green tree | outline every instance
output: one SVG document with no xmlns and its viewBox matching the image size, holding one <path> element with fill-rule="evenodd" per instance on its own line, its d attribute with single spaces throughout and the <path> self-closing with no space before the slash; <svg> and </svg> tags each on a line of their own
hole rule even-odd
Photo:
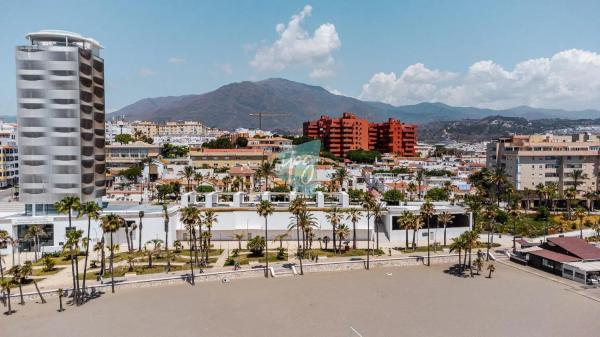
<svg viewBox="0 0 600 337">
<path fill-rule="evenodd" d="M 26 230 L 24 237 L 26 240 L 30 240 L 33 241 L 34 251 L 34 258 L 36 262 L 38 259 L 38 253 L 40 249 L 40 239 L 41 237 L 45 237 L 48 235 L 45 231 L 43 226 L 41 225 L 29 225 Z"/>
<path fill-rule="evenodd" d="M 357 163 L 372 164 L 376 161 L 374 160 L 381 158 L 381 153 L 377 151 L 371 151 L 360 149 L 355 150 L 351 150 L 346 153 L 346 157 L 350 160 Z"/>
<path fill-rule="evenodd" d="M 583 238 L 583 220 L 584 220 L 587 213 L 587 212 L 584 207 L 579 207 L 575 210 L 574 214 L 577 219 L 579 219 L 580 238 Z"/>
<path fill-rule="evenodd" d="M 345 181 L 349 178 L 350 174 L 350 172 L 344 167 L 338 167 L 332 175 L 331 179 L 336 182 L 339 187 L 339 191 L 343 190 L 343 185 Z"/>
<path fill-rule="evenodd" d="M 389 204 L 392 205 L 399 205 L 405 198 L 405 193 L 401 191 L 396 189 L 385 191 L 383 199 Z"/>
<path fill-rule="evenodd" d="M 449 198 L 449 193 L 447 189 L 436 187 L 429 189 L 426 193 L 425 198 L 426 198 L 432 201 L 447 201 Z"/>
<path fill-rule="evenodd" d="M 303 265 L 302 260 L 304 252 L 300 245 L 300 214 L 306 207 L 306 202 L 304 198 L 296 197 L 289 205 L 288 210 L 292 215 L 295 219 L 295 223 L 294 223 L 288 228 L 293 230 L 294 226 L 296 230 L 297 242 L 297 256 L 299 260 L 300 270 L 300 274 L 303 275 Z M 304 246 L 304 239 L 303 243 L 302 247 Z M 238 244 L 241 246 L 241 243 Z"/>
<path fill-rule="evenodd" d="M 376 206 L 376 201 L 375 199 L 371 193 L 366 193 L 362 205 L 367 214 L 367 270 L 371 269 L 370 268 L 370 221 L 373 211 L 373 210 Z"/>
<path fill-rule="evenodd" d="M 342 249 L 342 244 L 343 240 L 347 238 L 350 234 L 350 230 L 348 226 L 345 224 L 340 224 L 337 229 L 337 232 L 336 230 L 339 240 L 339 247 L 338 249 L 341 253 Z"/>
<path fill-rule="evenodd" d="M 118 134 L 120 135 L 115 135 L 115 142 L 118 142 L 122 144 L 127 144 L 134 141 L 134 139 L 132 135 L 130 134 Z"/>
<path fill-rule="evenodd" d="M 96 202 L 91 201 L 81 204 L 78 208 L 78 217 L 85 215 L 88 219 L 88 224 L 86 234 L 86 240 L 85 249 L 86 247 L 85 255 L 85 259 L 83 276 L 82 287 L 82 293 L 84 297 L 86 293 L 86 279 L 88 266 L 89 252 L 90 239 L 91 225 L 91 220 L 98 220 L 100 213 L 101 209 Z"/>
<path fill-rule="evenodd" d="M 67 239 L 63 246 L 64 250 L 68 251 L 70 257 L 73 282 L 73 287 L 75 294 L 74 301 L 79 305 L 82 296 L 79 285 L 79 279 L 78 258 L 81 240 L 83 233 L 81 230 L 69 230 L 66 235 Z"/>
<path fill-rule="evenodd" d="M 404 229 L 405 231 L 405 250 L 408 250 L 409 245 L 409 241 L 408 230 L 413 227 L 412 226 L 413 220 L 414 215 L 411 212 L 407 211 L 403 211 L 399 217 L 397 218 L 396 223 L 400 225 L 400 227 Z"/>
<path fill-rule="evenodd" d="M 247 147 L 248 143 L 248 139 L 244 137 L 238 137 L 235 142 L 235 146 L 239 148 L 243 148 Z"/>
<path fill-rule="evenodd" d="M 335 206 L 333 207 L 327 211 L 326 218 L 328 222 L 332 225 L 332 230 L 333 246 L 334 254 L 336 254 L 337 253 L 336 236 L 337 231 L 337 227 L 340 223 L 342 219 L 342 215 L 339 209 Z"/>
<path fill-rule="evenodd" d="M 427 226 L 428 235 L 427 236 L 428 253 L 427 258 L 428 258 L 427 265 L 430 266 L 430 220 L 433 215 L 435 211 L 435 207 L 434 206 L 430 201 L 426 199 L 424 203 L 421 205 L 420 209 L 420 213 L 423 218 L 424 219 Z"/>
<path fill-rule="evenodd" d="M 257 206 L 257 212 L 259 216 L 264 217 L 265 221 L 265 259 L 266 263 L 265 272 L 265 277 L 268 278 L 268 246 L 267 242 L 268 238 L 268 217 L 273 214 L 274 210 L 274 206 L 271 202 L 266 200 L 262 200 Z"/>
<path fill-rule="evenodd" d="M 191 283 L 195 285 L 193 268 L 194 262 L 194 256 L 196 237 L 196 225 L 200 223 L 201 217 L 199 209 L 192 206 L 188 206 L 180 209 L 181 218 L 180 219 L 188 233 L 188 239 L 190 256 L 191 278 Z"/>
<path fill-rule="evenodd" d="M 356 225 L 360 220 L 362 216 L 362 212 L 357 208 L 351 208 L 346 212 L 348 213 L 347 218 L 352 224 L 353 225 L 352 232 L 353 245 L 352 247 L 353 249 L 357 249 L 356 241 L 357 243 L 356 234 Z"/>
<path fill-rule="evenodd" d="M 251 253 L 254 256 L 263 256 L 265 248 L 266 240 L 261 236 L 256 236 L 247 242 L 247 248 Z"/>
<path fill-rule="evenodd" d="M 439 223 L 443 225 L 444 232 L 443 237 L 443 244 L 445 247 L 447 243 L 446 238 L 447 240 L 447 225 L 453 221 L 454 217 L 453 215 L 448 212 L 445 211 L 438 215 L 438 223 Z"/>
<path fill-rule="evenodd" d="M 214 210 L 209 209 L 204 212 L 203 223 L 206 227 L 208 232 L 207 238 L 208 242 L 207 241 L 208 246 L 206 247 L 205 254 L 205 259 L 206 263 L 208 260 L 208 256 L 210 248 L 211 250 L 212 227 L 218 222 L 216 212 L 215 214 Z"/>
<path fill-rule="evenodd" d="M 109 265 L 109 269 L 111 276 L 111 292 L 114 293 L 115 292 L 114 281 L 114 252 L 116 247 L 113 241 L 113 236 L 126 221 L 121 217 L 112 213 L 109 214 L 105 215 L 100 218 L 101 222 L 101 227 L 103 231 L 104 235 L 109 234 L 110 238 L 110 244 L 109 248 L 110 250 Z"/>
<path fill-rule="evenodd" d="M 186 191 L 189 192 L 191 191 L 191 182 L 194 177 L 195 173 L 196 173 L 194 167 L 190 166 L 185 166 L 182 171 L 181 170 L 177 175 L 187 180 L 187 186 Z"/>
</svg>

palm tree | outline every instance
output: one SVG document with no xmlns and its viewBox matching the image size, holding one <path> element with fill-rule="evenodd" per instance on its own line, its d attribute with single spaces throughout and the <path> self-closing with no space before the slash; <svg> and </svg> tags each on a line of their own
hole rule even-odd
<svg viewBox="0 0 600 337">
<path fill-rule="evenodd" d="M 340 224 L 336 230 L 338 238 L 339 238 L 338 249 L 340 252 L 341 254 L 342 248 L 342 244 L 345 238 L 346 239 L 350 234 L 350 228 L 345 224 Z"/>
<path fill-rule="evenodd" d="M 424 220 L 425 220 L 427 227 L 428 234 L 427 237 L 427 244 L 428 248 L 427 253 L 427 257 L 428 261 L 427 262 L 427 266 L 430 266 L 430 219 L 433 215 L 435 211 L 435 208 L 433 204 L 428 200 L 427 200 L 421 205 L 420 209 L 420 213 Z"/>
<path fill-rule="evenodd" d="M 453 221 L 454 217 L 451 213 L 445 211 L 438 215 L 438 223 L 442 224 L 443 226 L 444 231 L 443 238 L 443 245 L 446 246 L 447 244 L 447 225 Z"/>
<path fill-rule="evenodd" d="M 267 161 L 263 163 L 262 164 L 258 170 L 260 176 L 265 178 L 265 191 L 268 189 L 269 185 L 269 177 L 273 176 L 275 173 L 275 164 Z"/>
<path fill-rule="evenodd" d="M 574 201 L 577 195 L 577 191 L 576 191 L 575 187 L 574 187 L 567 189 L 565 192 L 565 196 L 567 199 L 567 211 L 568 219 L 571 219 L 571 209 Z"/>
<path fill-rule="evenodd" d="M 346 212 L 348 213 L 347 220 L 351 221 L 351 222 L 353 226 L 352 231 L 353 235 L 352 236 L 353 240 L 353 244 L 352 248 L 357 250 L 356 239 L 356 226 L 357 222 L 361 220 L 362 214 L 359 208 L 351 208 Z"/>
<path fill-rule="evenodd" d="M 487 245 L 486 260 L 490 259 L 489 258 L 489 252 L 493 243 L 493 237 L 495 230 L 496 221 L 497 213 L 497 209 L 492 206 L 487 206 L 484 212 L 484 217 L 487 221 L 486 220 L 487 228 L 486 227 L 487 235 Z"/>
<path fill-rule="evenodd" d="M 373 210 L 375 207 L 376 201 L 371 193 L 365 193 L 363 199 L 363 208 L 366 210 L 367 214 L 367 228 L 368 226 L 367 233 L 367 270 L 371 269 L 370 268 L 370 220 Z M 334 243 L 335 245 L 335 240 Z"/>
<path fill-rule="evenodd" d="M 580 238 L 583 238 L 583 231 L 582 233 L 583 227 L 583 220 L 584 220 L 587 213 L 585 209 L 583 207 L 579 207 L 575 210 L 574 214 L 577 219 L 579 219 Z"/>
<path fill-rule="evenodd" d="M 149 261 L 148 268 L 152 268 L 152 257 L 160 252 L 160 248 L 163 242 L 162 240 L 158 239 L 152 239 L 145 244 L 147 245 L 151 244 L 154 246 L 150 249 L 147 249 L 147 247 L 144 248 L 147 250 L 148 254 Z"/>
<path fill-rule="evenodd" d="M 18 286 L 19 290 L 20 300 L 19 305 L 24 305 L 25 303 L 22 290 L 23 278 L 22 268 L 20 265 L 16 265 L 11 267 L 8 271 L 8 273 L 12 275 L 12 279 L 14 283 Z"/>
<path fill-rule="evenodd" d="M 91 224 L 92 219 L 96 221 L 99 217 L 101 209 L 96 202 L 91 201 L 81 204 L 78 210 L 78 217 L 84 215 L 88 217 L 88 223 L 86 235 L 86 247 L 84 268 L 82 286 L 82 293 L 85 297 L 86 289 L 86 280 L 88 264 Z"/>
<path fill-rule="evenodd" d="M 483 264 L 483 260 L 479 257 L 473 261 L 474 266 L 475 266 L 477 271 L 477 275 L 480 275 L 481 269 L 482 271 Z"/>
<path fill-rule="evenodd" d="M 304 198 L 295 198 L 290 204 L 288 210 L 295 218 L 295 224 L 291 227 L 296 227 L 297 243 L 297 255 L 299 260 L 300 268 L 300 272 L 303 276 L 303 263 L 302 265 L 303 250 L 301 253 L 300 238 L 300 221 L 299 216 L 302 210 L 306 209 L 306 203 Z M 303 243 L 304 246 L 304 240 Z"/>
<path fill-rule="evenodd" d="M 452 238 L 452 242 L 450 245 L 450 252 L 457 251 L 458 251 L 459 261 L 459 266 L 463 265 L 462 264 L 461 255 L 462 250 L 465 249 L 465 237 L 461 235 L 461 236 L 454 238 Z"/>
<path fill-rule="evenodd" d="M 105 253 L 104 236 L 99 243 L 98 241 L 94 246 L 93 250 L 97 253 L 99 252 L 100 254 L 100 271 L 99 275 L 104 275 L 105 269 Z"/>
<path fill-rule="evenodd" d="M 580 169 L 575 169 L 577 170 L 573 170 L 573 171 L 567 175 L 572 178 L 574 187 L 577 192 L 577 188 L 578 190 L 579 185 L 583 184 L 583 181 L 587 180 L 589 176 Z"/>
<path fill-rule="evenodd" d="M 414 182 L 410 181 L 408 185 L 407 190 L 409 193 L 409 200 L 412 201 L 413 201 L 414 198 L 414 194 L 418 192 L 417 186 Z"/>
<path fill-rule="evenodd" d="M 214 211 L 214 210 L 210 209 L 204 212 L 204 218 L 203 222 L 206 227 L 208 231 L 208 246 L 206 250 L 206 261 L 208 261 L 208 257 L 209 251 L 211 248 L 211 242 L 212 232 L 211 234 L 212 226 L 217 222 L 217 216 Z"/>
<path fill-rule="evenodd" d="M 111 275 L 111 292 L 114 293 L 114 254 L 115 246 L 113 240 L 113 234 L 119 230 L 121 226 L 125 223 L 125 220 L 121 217 L 112 213 L 110 213 L 101 217 L 101 225 L 104 235 L 109 232 L 110 236 L 110 247 L 109 268 Z"/>
<path fill-rule="evenodd" d="M 29 225 L 25 233 L 24 238 L 27 240 L 32 240 L 34 244 L 34 260 L 37 261 L 38 259 L 38 254 L 40 243 L 40 237 L 46 237 L 47 235 L 42 225 Z"/>
<path fill-rule="evenodd" d="M 266 263 L 265 272 L 265 277 L 268 278 L 268 258 L 269 260 L 268 253 L 268 217 L 273 214 L 274 210 L 274 206 L 271 202 L 266 200 L 262 200 L 257 206 L 257 212 L 259 216 L 264 217 L 265 221 L 265 259 Z"/>
<path fill-rule="evenodd" d="M 6 293 L 7 310 L 5 313 L 6 315 L 10 315 L 13 313 L 11 305 L 11 289 L 12 287 L 15 283 L 13 279 L 6 278 L 2 278 L 1 280 L 0 278 L 0 286 L 2 290 L 3 293 Z"/>
<path fill-rule="evenodd" d="M 596 198 L 597 196 L 597 192 L 595 191 L 589 191 L 584 194 L 584 199 L 585 197 L 587 201 L 587 205 L 588 215 L 593 211 L 593 202 Z"/>
<path fill-rule="evenodd" d="M 238 233 L 234 234 L 234 240 L 235 238 L 238 242 L 238 250 L 240 250 L 242 249 L 241 242 L 244 238 L 244 234 L 242 233 Z"/>
<path fill-rule="evenodd" d="M 168 251 L 168 238 L 169 226 L 169 222 L 170 220 L 166 203 L 164 203 L 162 204 L 163 216 L 164 225 L 165 237 L 165 242 L 164 240 L 165 246 L 165 250 Z"/>
<path fill-rule="evenodd" d="M 283 240 L 287 238 L 289 235 L 289 233 L 288 232 L 284 232 L 286 233 L 279 234 L 274 237 L 273 240 L 274 243 L 278 241 L 279 241 L 279 249 L 283 249 L 282 244 Z"/>
<path fill-rule="evenodd" d="M 331 224 L 332 226 L 333 242 L 333 246 L 334 254 L 336 254 L 336 235 L 337 225 L 341 222 L 342 218 L 342 216 L 339 210 L 335 205 L 334 207 L 327 211 L 326 218 Z"/>
<path fill-rule="evenodd" d="M 507 180 L 507 176 L 506 172 L 503 168 L 499 167 L 492 171 L 488 182 L 493 185 L 495 189 L 494 192 L 496 200 L 498 207 L 500 206 L 501 196 L 501 190 L 502 186 Z"/>
<path fill-rule="evenodd" d="M 10 237 L 7 231 L 5 230 L 0 230 L 0 246 L 3 246 L 9 243 L 10 239 Z M 0 280 L 3 279 L 4 279 L 4 272 L 2 262 L 2 257 L 0 254 Z M 14 261 L 13 264 L 14 266 Z"/>
<path fill-rule="evenodd" d="M 59 213 L 68 213 L 69 229 L 73 228 L 72 227 L 72 210 L 79 210 L 80 200 L 77 196 L 65 196 L 64 198 L 54 204 L 55 210 Z"/>
<path fill-rule="evenodd" d="M 191 279 L 191 285 L 195 284 L 194 277 L 194 272 L 193 268 L 194 260 L 195 234 L 195 228 L 196 224 L 200 222 L 200 213 L 198 209 L 192 206 L 188 206 L 180 209 L 181 217 L 181 222 L 184 224 L 185 228 L 188 232 L 189 244 L 190 257 Z M 194 241 L 194 243 L 191 242 Z"/>
<path fill-rule="evenodd" d="M 380 230 L 381 216 L 384 214 L 382 213 L 387 211 L 387 210 L 384 203 L 380 202 L 378 202 L 372 210 L 374 219 L 374 224 L 376 236 L 376 250 L 379 251 L 379 234 Z"/>
<path fill-rule="evenodd" d="M 529 210 L 530 208 L 530 199 L 532 191 L 530 188 L 526 187 L 524 187 L 523 190 L 523 192 L 526 198 L 526 209 Z"/>
<path fill-rule="evenodd" d="M 339 186 L 339 191 L 342 191 L 344 182 L 347 180 L 350 175 L 350 172 L 344 167 L 340 167 L 336 169 L 336 170 L 332 175 L 331 180 L 336 181 Z"/>
<path fill-rule="evenodd" d="M 143 210 L 142 212 L 141 209 L 138 213 L 139 220 L 138 231 L 138 252 L 141 252 L 142 248 L 142 235 L 143 225 L 142 220 L 145 214 Z"/>
<path fill-rule="evenodd" d="M 67 240 L 64 244 L 63 249 L 68 250 L 70 257 L 71 263 L 71 267 L 73 282 L 73 289 L 75 293 L 74 301 L 79 305 L 80 295 L 78 263 L 79 244 L 80 244 L 83 233 L 81 230 L 69 230 L 66 235 Z"/>
<path fill-rule="evenodd" d="M 464 240 L 464 244 L 465 254 L 468 254 L 468 260 L 469 258 L 468 266 L 470 270 L 470 274 L 472 278 L 473 275 L 471 265 L 471 263 L 472 249 L 480 244 L 478 240 L 479 238 L 479 234 L 477 231 L 471 230 L 467 231 L 462 234 Z"/>
<path fill-rule="evenodd" d="M 403 211 L 396 221 L 400 226 L 402 228 L 405 230 L 405 250 L 408 250 L 409 245 L 409 241 L 408 230 L 413 227 L 412 226 L 413 219 L 413 215 L 411 212 L 407 211 Z"/>
<path fill-rule="evenodd" d="M 413 219 L 411 227 L 412 227 L 413 231 L 412 243 L 413 251 L 416 250 L 417 246 L 416 239 L 416 234 L 417 236 L 419 230 L 424 227 L 423 219 L 420 215 L 418 216 L 413 216 L 412 220 Z"/>
<path fill-rule="evenodd" d="M 423 169 L 418 169 L 420 170 L 417 170 L 415 178 L 417 182 L 417 186 L 418 198 L 420 201 L 422 198 L 422 185 L 425 179 L 425 173 Z"/>
<path fill-rule="evenodd" d="M 186 188 L 187 192 L 191 192 L 191 182 L 196 172 L 192 166 L 185 166 L 182 171 L 179 172 L 178 175 L 187 180 L 187 186 Z"/>
</svg>

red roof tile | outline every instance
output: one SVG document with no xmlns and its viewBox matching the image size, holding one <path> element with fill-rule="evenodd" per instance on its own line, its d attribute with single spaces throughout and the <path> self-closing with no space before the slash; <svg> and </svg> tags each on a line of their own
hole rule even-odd
<svg viewBox="0 0 600 337">
<path fill-rule="evenodd" d="M 590 244 L 586 241 L 577 237 L 554 237 L 552 238 L 548 238 L 549 242 L 558 246 L 576 256 L 582 259 L 600 259 L 600 249 Z"/>
<path fill-rule="evenodd" d="M 562 263 L 567 262 L 572 262 L 579 261 L 580 259 L 576 257 L 570 256 L 563 254 L 544 249 L 539 249 L 541 250 L 530 251 L 529 253 L 530 255 L 534 255 L 554 261 Z"/>
</svg>

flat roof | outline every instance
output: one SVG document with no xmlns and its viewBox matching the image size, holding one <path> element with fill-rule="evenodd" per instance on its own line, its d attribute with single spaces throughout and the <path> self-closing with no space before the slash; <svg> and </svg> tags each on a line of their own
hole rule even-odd
<svg viewBox="0 0 600 337">
<path fill-rule="evenodd" d="M 587 262 L 581 261 L 577 262 L 572 262 L 566 263 L 564 264 L 578 269 L 584 271 L 589 272 L 600 271 L 600 261 L 589 261 Z"/>
<path fill-rule="evenodd" d="M 37 32 L 28 33 L 25 37 L 26 39 L 34 41 L 34 40 L 47 41 L 59 41 L 63 40 L 67 37 L 70 41 L 77 42 L 85 42 L 90 44 L 97 48 L 103 49 L 103 47 L 98 41 L 92 38 L 85 37 L 80 34 L 68 31 L 60 30 L 41 30 Z"/>
</svg>

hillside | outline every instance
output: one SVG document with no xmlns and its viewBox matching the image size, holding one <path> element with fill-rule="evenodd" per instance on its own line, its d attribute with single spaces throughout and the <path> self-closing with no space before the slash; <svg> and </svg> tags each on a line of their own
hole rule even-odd
<svg viewBox="0 0 600 337">
<path fill-rule="evenodd" d="M 420 141 L 433 143 L 438 142 L 456 141 L 463 142 L 475 142 L 487 140 L 500 137 L 505 137 L 511 134 L 527 134 L 552 132 L 557 133 L 572 132 L 578 128 L 585 127 L 600 126 L 600 119 L 582 119 L 574 120 L 553 118 L 551 119 L 534 119 L 530 120 L 519 117 L 490 116 L 480 119 L 466 119 L 458 121 L 440 121 L 427 123 L 419 126 L 418 134 Z"/>
<path fill-rule="evenodd" d="M 199 120 L 210 126 L 230 130 L 239 127 L 258 127 L 258 120 L 248 115 L 259 111 L 284 114 L 286 115 L 263 118 L 263 128 L 296 132 L 301 129 L 303 121 L 317 118 L 323 114 L 338 115 L 347 110 L 376 121 L 394 117 L 406 122 L 422 124 L 432 122 L 467 119 L 477 119 L 489 116 L 500 115 L 510 117 L 522 117 L 530 119 L 551 118 L 570 116 L 577 117 L 600 118 L 600 112 L 593 110 L 574 112 L 526 107 L 519 107 L 503 110 L 482 109 L 467 107 L 454 107 L 439 103 L 425 103 L 403 106 L 393 106 L 386 103 L 362 101 L 354 98 L 333 94 L 319 86 L 314 86 L 278 78 L 254 82 L 248 81 L 228 84 L 206 94 L 150 98 L 143 99 L 114 112 L 112 116 L 124 116 L 129 120 L 150 120 L 159 122 L 173 120 Z"/>
</svg>

